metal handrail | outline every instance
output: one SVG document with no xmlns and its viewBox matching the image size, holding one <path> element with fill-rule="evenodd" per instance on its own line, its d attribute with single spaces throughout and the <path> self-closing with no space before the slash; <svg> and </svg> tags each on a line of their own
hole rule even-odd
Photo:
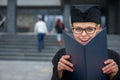
<svg viewBox="0 0 120 80">
<path fill-rule="evenodd" d="M 0 22 L 0 26 L 5 22 L 6 18 L 5 16 Z"/>
</svg>

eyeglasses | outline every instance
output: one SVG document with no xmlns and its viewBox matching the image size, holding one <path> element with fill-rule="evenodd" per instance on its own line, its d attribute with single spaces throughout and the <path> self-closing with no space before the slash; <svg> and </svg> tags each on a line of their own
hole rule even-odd
<svg viewBox="0 0 120 80">
<path fill-rule="evenodd" d="M 72 28 L 74 32 L 74 33 L 79 34 L 80 34 L 84 31 L 88 34 L 93 34 L 95 32 L 96 28 L 92 27 L 83 28 L 77 27 L 76 28 Z"/>
</svg>

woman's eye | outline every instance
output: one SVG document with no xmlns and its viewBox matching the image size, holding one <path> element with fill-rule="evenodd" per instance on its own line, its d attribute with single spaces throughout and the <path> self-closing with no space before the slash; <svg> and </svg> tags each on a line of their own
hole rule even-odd
<svg viewBox="0 0 120 80">
<path fill-rule="evenodd" d="M 83 29 L 80 28 L 76 28 L 77 31 L 81 31 Z"/>
<path fill-rule="evenodd" d="M 95 29 L 93 28 L 87 28 L 87 31 L 93 31 Z"/>
</svg>

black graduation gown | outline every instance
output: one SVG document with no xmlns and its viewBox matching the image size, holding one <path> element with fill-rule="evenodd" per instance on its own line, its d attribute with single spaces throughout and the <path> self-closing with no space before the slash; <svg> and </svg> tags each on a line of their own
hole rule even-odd
<svg viewBox="0 0 120 80">
<path fill-rule="evenodd" d="M 67 71 L 63 71 L 63 75 L 61 79 L 59 79 L 58 72 L 57 73 L 57 68 L 58 62 L 61 57 L 66 54 L 65 49 L 66 48 L 60 49 L 53 58 L 52 62 L 53 66 L 53 72 L 51 80 L 73 80 L 75 79 L 72 79 L 71 74 L 71 72 Z M 108 50 L 108 55 L 110 59 L 112 59 L 118 64 L 120 70 L 120 68 L 120 55 L 117 53 L 111 50 Z M 117 74 L 112 80 L 120 80 L 120 71 L 119 69 L 119 72 Z"/>
</svg>

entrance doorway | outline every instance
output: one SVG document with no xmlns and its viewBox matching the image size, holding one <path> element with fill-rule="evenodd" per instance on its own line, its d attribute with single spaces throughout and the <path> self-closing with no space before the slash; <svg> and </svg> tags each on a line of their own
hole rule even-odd
<svg viewBox="0 0 120 80">
<path fill-rule="evenodd" d="M 49 33 L 55 26 L 57 18 L 58 19 L 60 19 L 63 23 L 63 16 L 61 15 L 45 15 L 44 20 L 45 20 Z"/>
</svg>

